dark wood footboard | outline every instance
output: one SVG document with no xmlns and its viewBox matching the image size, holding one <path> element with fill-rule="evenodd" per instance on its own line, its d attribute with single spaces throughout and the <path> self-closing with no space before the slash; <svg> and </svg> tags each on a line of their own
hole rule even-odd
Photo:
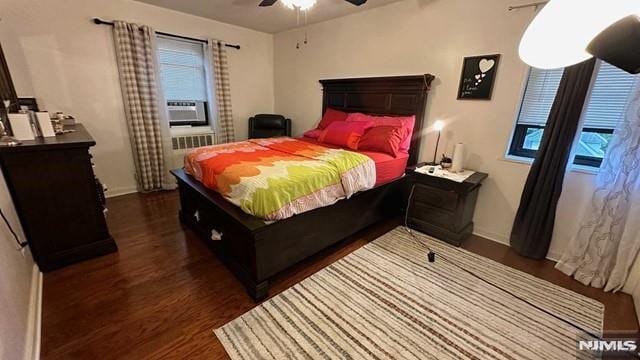
<svg viewBox="0 0 640 360">
<path fill-rule="evenodd" d="M 380 220 L 398 215 L 403 204 L 402 187 L 403 178 L 355 195 L 330 206 L 320 208 L 282 220 L 270 223 L 244 213 L 217 193 L 206 188 L 200 183 L 182 170 L 171 171 L 178 180 L 181 204 L 180 219 L 214 250 L 218 256 L 245 286 L 250 296 L 257 302 L 268 296 L 268 280 L 277 273 Z"/>
</svg>

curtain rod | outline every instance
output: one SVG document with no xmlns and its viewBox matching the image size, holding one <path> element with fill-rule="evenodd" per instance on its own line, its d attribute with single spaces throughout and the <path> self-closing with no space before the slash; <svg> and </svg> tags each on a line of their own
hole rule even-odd
<svg viewBox="0 0 640 360">
<path fill-rule="evenodd" d="M 543 5 L 547 3 L 549 1 L 538 1 L 540 2 L 535 2 L 526 4 L 510 6 L 508 8 L 509 12 L 510 11 L 523 8 L 534 7 L 537 9 L 538 7 Z"/>
<path fill-rule="evenodd" d="M 194 41 L 202 43 L 207 43 L 207 41 L 203 39 L 194 38 L 185 36 L 168 33 L 156 31 L 156 34 L 161 35 L 173 37 L 187 40 Z M 92 22 L 99 25 L 105 25 L 114 26 L 114 22 L 110 21 L 103 20 L 99 18 L 93 18 Z M 225 44 L 226 47 L 234 48 L 239 50 L 240 49 L 240 45 L 229 44 Z"/>
</svg>

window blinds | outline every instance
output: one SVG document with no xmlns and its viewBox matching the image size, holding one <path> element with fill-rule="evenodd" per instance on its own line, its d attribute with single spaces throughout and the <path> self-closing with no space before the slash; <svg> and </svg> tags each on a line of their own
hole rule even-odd
<svg viewBox="0 0 640 360">
<path fill-rule="evenodd" d="M 625 114 L 626 106 L 631 98 L 634 87 L 640 82 L 640 77 L 625 72 L 605 62 L 600 62 L 600 67 L 589 98 L 584 116 L 584 128 L 614 129 Z M 544 126 L 548 118 L 564 69 L 545 70 L 532 68 L 529 73 L 518 119 L 518 124 Z"/>
<path fill-rule="evenodd" d="M 628 73 L 605 62 L 601 62 L 600 68 L 598 72 L 584 116 L 584 128 L 611 129 L 615 129 L 625 115 L 626 107 L 632 96 L 634 87 L 639 77 Z"/>
<path fill-rule="evenodd" d="M 207 97 L 206 92 L 206 84 L 204 68 L 204 60 L 203 45 L 199 43 L 183 40 L 172 39 L 164 37 L 159 37 L 157 42 L 161 81 L 164 91 L 165 99 L 170 100 L 195 100 L 206 101 Z"/>
<path fill-rule="evenodd" d="M 518 119 L 518 124 L 544 126 L 547 120 L 563 73 L 563 69 L 544 70 L 535 68 L 530 69 Z"/>
</svg>

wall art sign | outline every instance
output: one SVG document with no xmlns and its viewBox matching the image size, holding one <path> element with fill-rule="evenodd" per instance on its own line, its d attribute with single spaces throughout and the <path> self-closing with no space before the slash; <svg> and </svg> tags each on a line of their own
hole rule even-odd
<svg viewBox="0 0 640 360">
<path fill-rule="evenodd" d="M 469 57 L 465 57 L 464 59 L 459 86 L 457 99 L 471 99 L 490 100 L 497 70 L 500 54 L 489 55 Z"/>
</svg>

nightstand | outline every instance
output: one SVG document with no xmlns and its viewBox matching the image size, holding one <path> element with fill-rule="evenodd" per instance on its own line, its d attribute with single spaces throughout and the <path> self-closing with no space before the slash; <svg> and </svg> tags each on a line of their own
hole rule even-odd
<svg viewBox="0 0 640 360">
<path fill-rule="evenodd" d="M 462 182 L 458 182 L 448 179 L 414 172 L 415 167 L 411 167 L 406 170 L 409 189 L 413 188 L 413 194 L 408 205 L 407 223 L 409 227 L 450 243 L 459 246 L 464 240 L 470 236 L 473 230 L 473 216 L 479 189 L 483 180 L 489 176 L 485 173 L 476 172 Z"/>
</svg>

